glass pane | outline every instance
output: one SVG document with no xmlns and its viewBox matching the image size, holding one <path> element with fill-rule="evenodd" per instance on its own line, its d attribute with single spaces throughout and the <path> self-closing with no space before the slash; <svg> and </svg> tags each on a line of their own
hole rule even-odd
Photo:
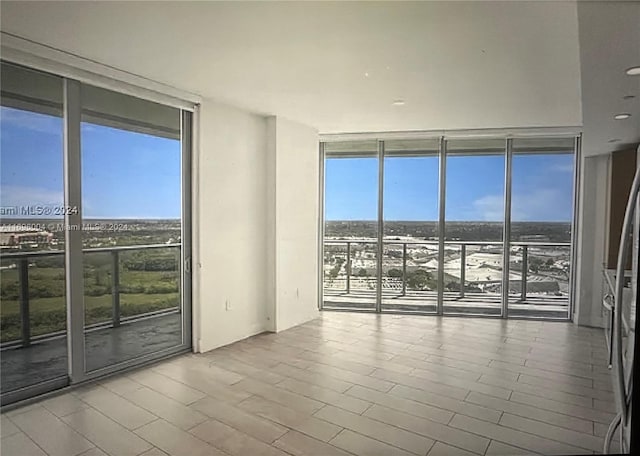
<svg viewBox="0 0 640 456">
<path fill-rule="evenodd" d="M 377 141 L 363 141 L 351 143 L 326 143 L 325 148 L 325 227 L 323 277 L 324 295 L 324 308 L 375 309 L 377 286 L 377 229 L 378 207 L 378 172 Z"/>
<path fill-rule="evenodd" d="M 383 238 L 384 244 L 382 294 L 382 309 L 392 311 L 437 312 L 437 290 L 439 171 L 438 140 L 395 140 L 385 142 L 384 174 L 384 205 Z"/>
<path fill-rule="evenodd" d="M 505 160 L 504 150 L 505 141 L 501 139 L 460 139 L 447 141 L 445 224 L 444 297 L 443 308 L 445 313 L 494 315 L 501 315 L 504 200 Z"/>
<path fill-rule="evenodd" d="M 84 272 L 86 369 L 90 371 L 183 344 L 180 278 L 181 238 L 181 171 L 180 110 L 107 90 L 84 85 L 82 89 L 82 122 L 81 127 Z"/>
<path fill-rule="evenodd" d="M 66 322 L 63 210 L 63 152 L 62 79 L 57 77 L 1 62 L 2 93 L 0 115 L 0 245 L 2 256 L 0 261 L 1 305 L 0 319 L 1 333 L 1 390 L 2 394 L 58 378 L 66 382 L 67 372 Z"/>
<path fill-rule="evenodd" d="M 513 141 L 511 230 L 510 260 L 509 315 L 520 316 L 565 319 L 569 317 L 569 300 L 572 232 L 571 225 L 573 214 L 573 187 L 574 167 L 573 138 L 542 139 L 517 139 Z"/>
</svg>

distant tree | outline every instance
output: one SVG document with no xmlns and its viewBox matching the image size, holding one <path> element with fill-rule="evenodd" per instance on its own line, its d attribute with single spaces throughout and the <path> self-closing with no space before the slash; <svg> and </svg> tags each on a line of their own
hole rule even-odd
<svg viewBox="0 0 640 456">
<path fill-rule="evenodd" d="M 367 277 L 369 275 L 366 269 L 362 268 L 358 271 L 358 276 L 361 277 Z"/>
<path fill-rule="evenodd" d="M 0 289 L 0 295 L 3 300 L 17 300 L 19 296 L 19 290 L 17 281 L 5 282 L 3 279 L 2 283 L 2 287 Z M 5 317 L 3 314 L 3 320 Z"/>
<path fill-rule="evenodd" d="M 387 272 L 388 277 L 397 278 L 401 278 L 403 275 L 402 271 L 398 269 L 389 269 Z"/>
<path fill-rule="evenodd" d="M 449 291 L 460 291 L 461 288 L 460 283 L 454 281 L 450 281 L 446 286 L 446 289 Z"/>
<path fill-rule="evenodd" d="M 430 272 L 420 269 L 419 269 L 414 272 L 408 275 L 407 280 L 407 286 L 412 289 L 419 290 L 423 290 L 427 288 L 429 283 L 433 281 L 432 275 Z"/>
<path fill-rule="evenodd" d="M 95 284 L 99 286 L 104 286 L 106 285 L 106 281 L 105 279 L 106 275 L 106 271 L 104 271 L 100 268 L 98 268 L 97 270 L 96 268 L 95 280 Z"/>
<path fill-rule="evenodd" d="M 529 270 L 534 273 L 537 273 L 540 269 L 540 267 L 543 263 L 542 259 L 541 259 L 537 257 L 532 257 L 529 261 Z"/>
</svg>

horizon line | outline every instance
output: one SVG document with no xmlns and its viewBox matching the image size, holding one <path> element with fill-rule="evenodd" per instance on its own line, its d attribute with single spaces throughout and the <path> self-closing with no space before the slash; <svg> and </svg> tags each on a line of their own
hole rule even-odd
<svg viewBox="0 0 640 456">
<path fill-rule="evenodd" d="M 115 217 L 111 216 L 103 217 L 93 217 L 83 217 L 82 220 L 132 220 L 175 221 L 182 221 L 181 217 L 168 218 L 164 217 Z M 42 216 L 24 217 L 9 215 L 0 216 L 0 223 L 7 219 L 16 220 L 53 220 L 55 221 L 62 220 L 62 218 L 50 218 Z M 479 223 L 504 224 L 504 221 L 469 220 L 449 220 L 444 223 Z M 439 220 L 384 220 L 383 223 L 439 223 Z M 324 222 L 350 222 L 377 223 L 376 219 L 331 219 Z M 573 222 L 569 221 L 536 220 L 538 221 L 511 221 L 511 223 L 558 223 L 569 224 Z"/>
<path fill-rule="evenodd" d="M 504 222 L 500 221 L 470 220 L 449 220 L 444 223 L 487 223 L 504 224 Z M 383 223 L 389 223 L 391 222 L 396 223 L 400 222 L 405 223 L 409 222 L 414 223 L 439 223 L 439 220 L 384 220 Z M 331 220 L 325 220 L 325 222 L 370 222 L 377 223 L 377 220 L 373 219 L 369 220 L 361 219 L 333 219 Z M 511 223 L 567 223 L 571 225 L 572 221 L 559 221 L 541 220 L 539 221 L 511 221 Z"/>
<path fill-rule="evenodd" d="M 151 217 L 135 218 L 137 217 L 83 217 L 82 220 L 130 220 L 134 221 L 138 220 L 171 221 L 180 221 L 183 219 L 181 217 L 173 218 Z M 40 216 L 26 217 L 6 215 L 0 217 L 0 223 L 7 219 L 18 220 L 46 220 L 61 221 L 65 219 L 61 218 L 52 218 L 44 216 Z"/>
</svg>

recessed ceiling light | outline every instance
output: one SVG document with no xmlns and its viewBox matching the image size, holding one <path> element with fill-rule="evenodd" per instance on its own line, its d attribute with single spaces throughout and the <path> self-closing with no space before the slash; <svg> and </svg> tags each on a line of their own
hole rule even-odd
<svg viewBox="0 0 640 456">
<path fill-rule="evenodd" d="M 619 139 L 615 138 L 617 139 L 612 139 L 608 140 L 609 143 L 613 143 L 618 142 L 621 140 Z"/>
<path fill-rule="evenodd" d="M 396 100 L 394 100 L 392 104 L 395 106 L 401 106 L 405 105 L 405 101 L 400 99 Z"/>
<path fill-rule="evenodd" d="M 640 75 L 640 66 L 634 66 L 636 67 L 632 67 L 626 70 L 626 74 L 629 75 L 633 76 Z"/>
<path fill-rule="evenodd" d="M 614 119 L 619 120 L 623 120 L 628 118 L 631 117 L 631 114 L 627 113 L 621 113 L 614 116 Z"/>
<path fill-rule="evenodd" d="M 365 77 L 369 77 L 369 73 L 367 72 L 365 72 L 364 75 Z"/>
</svg>

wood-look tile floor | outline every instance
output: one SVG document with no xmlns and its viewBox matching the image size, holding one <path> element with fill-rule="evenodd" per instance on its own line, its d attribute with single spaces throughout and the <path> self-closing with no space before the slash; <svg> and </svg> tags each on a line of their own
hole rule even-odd
<svg viewBox="0 0 640 456">
<path fill-rule="evenodd" d="M 185 355 L 2 414 L 2 456 L 52 455 L 171 456 L 226 455 L 239 456 L 332 455 L 430 455 L 593 454 L 601 451 L 605 431 L 614 414 L 614 404 L 602 330 L 575 326 L 569 323 L 471 318 L 453 318 L 323 312 L 321 318 L 277 334 L 263 334 L 204 354 Z"/>
</svg>

